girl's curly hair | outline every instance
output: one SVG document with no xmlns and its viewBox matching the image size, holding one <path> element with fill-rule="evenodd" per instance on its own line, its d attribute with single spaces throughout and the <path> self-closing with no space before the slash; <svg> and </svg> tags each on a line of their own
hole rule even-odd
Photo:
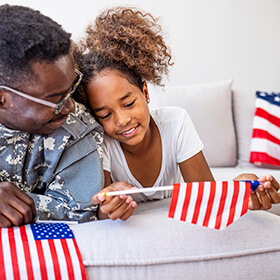
<svg viewBox="0 0 280 280">
<path fill-rule="evenodd" d="M 86 30 L 86 35 L 79 43 L 74 45 L 73 52 L 78 67 L 84 75 L 83 83 L 80 89 L 74 97 L 78 101 L 88 105 L 85 92 L 88 82 L 104 69 L 113 69 L 118 71 L 133 84 L 137 86 L 142 90 L 144 81 L 152 83 L 156 85 L 163 86 L 162 81 L 163 75 L 168 75 L 169 70 L 169 66 L 173 65 L 170 49 L 166 45 L 163 38 L 161 26 L 158 23 L 158 19 L 154 18 L 151 14 L 141 12 L 138 8 L 119 7 L 115 7 L 104 11 L 97 17 L 94 23 L 89 25 Z"/>
</svg>

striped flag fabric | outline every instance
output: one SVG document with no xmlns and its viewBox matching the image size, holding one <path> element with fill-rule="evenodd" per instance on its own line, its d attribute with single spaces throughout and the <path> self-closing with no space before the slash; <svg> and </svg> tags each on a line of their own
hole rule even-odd
<svg viewBox="0 0 280 280">
<path fill-rule="evenodd" d="M 210 181 L 208 182 L 191 182 L 179 184 L 174 184 L 168 217 L 179 220 L 207 227 L 221 230 L 228 226 L 247 212 L 251 187 L 250 182 L 240 181 Z"/>
<path fill-rule="evenodd" d="M 77 244 L 72 231 L 66 223 L 35 223 L 18 227 L 0 228 L 0 279 L 14 280 L 23 279 L 33 280 L 42 279 L 70 279 L 68 280 L 86 279 L 85 271 Z"/>
<path fill-rule="evenodd" d="M 253 129 L 250 150 L 250 162 L 255 164 L 259 166 L 263 165 L 264 166 L 271 165 L 276 166 L 280 166 L 280 93 L 272 93 L 262 92 L 256 91 L 256 108 L 254 117 L 253 122 Z"/>
</svg>

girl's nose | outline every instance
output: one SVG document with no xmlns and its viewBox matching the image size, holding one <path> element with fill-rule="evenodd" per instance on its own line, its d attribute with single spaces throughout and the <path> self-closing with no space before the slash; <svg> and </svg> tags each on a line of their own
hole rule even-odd
<svg viewBox="0 0 280 280">
<path fill-rule="evenodd" d="M 125 126 L 129 123 L 131 119 L 130 115 L 129 115 L 125 113 L 119 113 L 121 112 L 115 114 L 115 124 L 118 126 Z"/>
</svg>

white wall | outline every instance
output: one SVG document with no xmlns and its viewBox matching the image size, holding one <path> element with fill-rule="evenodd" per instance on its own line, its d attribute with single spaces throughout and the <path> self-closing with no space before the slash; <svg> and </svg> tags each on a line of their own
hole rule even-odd
<svg viewBox="0 0 280 280">
<path fill-rule="evenodd" d="M 62 25 L 64 29 L 72 33 L 74 39 L 78 39 L 89 22 L 93 20 L 100 10 L 115 5 L 131 5 L 139 7 L 151 13 L 155 16 L 161 16 L 163 25 L 168 35 L 168 42 L 173 52 L 175 60 L 175 65 L 170 75 L 170 79 L 165 85 L 179 85 L 218 81 L 230 78 L 234 79 L 233 89 L 255 92 L 257 90 L 280 91 L 280 1 L 276 0 L 177 0 L 170 1 L 156 0 L 129 0 L 125 1 L 101 0 L 17 0 L 4 1 L 0 0 L 0 5 L 5 3 L 25 5 L 38 9 L 43 13 L 51 17 Z"/>
</svg>

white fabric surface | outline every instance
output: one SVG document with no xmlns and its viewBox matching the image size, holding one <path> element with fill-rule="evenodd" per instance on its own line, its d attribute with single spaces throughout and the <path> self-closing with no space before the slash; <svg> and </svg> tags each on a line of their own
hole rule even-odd
<svg viewBox="0 0 280 280">
<path fill-rule="evenodd" d="M 280 217 L 264 211 L 249 212 L 231 225 L 222 231 L 202 227 L 167 218 L 170 199 L 140 203 L 131 218 L 125 222 L 108 220 L 91 222 L 77 225 L 71 225 L 81 252 L 88 279 L 108 280 L 131 279 L 137 280 L 150 279 L 154 280 L 171 279 L 208 279 L 247 279 L 271 279 L 279 279 L 280 240 L 278 237 L 280 229 Z"/>
<path fill-rule="evenodd" d="M 210 166 L 235 166 L 237 159 L 237 152 L 235 128 L 233 123 L 232 100 L 232 91 L 231 93 L 232 80 L 225 81 L 214 83 L 173 87 L 169 88 L 164 92 L 155 91 L 150 93 L 151 100 L 150 105 L 151 108 L 165 106 L 179 106 L 185 108 L 188 112 L 205 147 L 203 151 L 206 158 Z"/>
<path fill-rule="evenodd" d="M 255 102 L 256 96 L 254 92 L 248 93 L 236 90 L 233 90 L 233 100 L 234 116 L 235 124 L 237 135 L 238 159 L 238 163 L 241 164 L 248 163 L 250 155 L 250 145 L 251 141 L 252 133 L 253 118 L 255 110 Z"/>
</svg>

